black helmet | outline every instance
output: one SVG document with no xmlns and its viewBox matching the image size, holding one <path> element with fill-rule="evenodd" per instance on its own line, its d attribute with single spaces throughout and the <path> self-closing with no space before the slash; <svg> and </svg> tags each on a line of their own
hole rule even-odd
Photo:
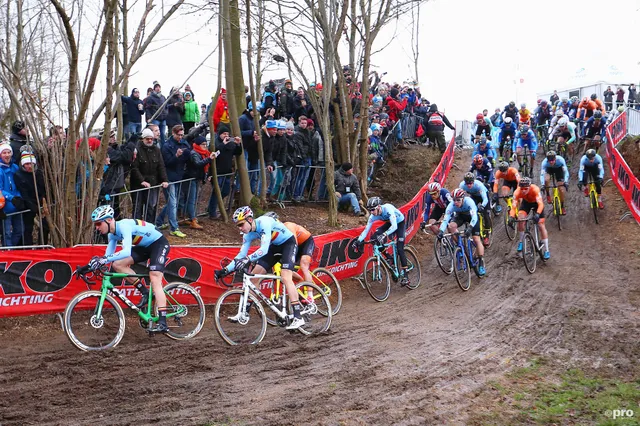
<svg viewBox="0 0 640 426">
<path fill-rule="evenodd" d="M 370 210 L 371 210 L 381 205 L 382 203 L 380 197 L 371 197 L 373 198 L 369 198 L 367 202 L 367 209 Z"/>
<path fill-rule="evenodd" d="M 500 162 L 498 167 L 499 171 L 503 172 L 503 173 L 507 172 L 507 171 L 509 167 L 509 163 L 505 161 L 501 161 L 503 162 Z"/>
<path fill-rule="evenodd" d="M 17 134 L 18 133 L 25 128 L 25 124 L 24 122 L 20 120 L 16 120 L 12 125 L 12 132 Z"/>
<path fill-rule="evenodd" d="M 593 93 L 593 95 L 592 93 L 590 97 L 592 100 L 596 100 L 597 98 L 597 94 Z"/>
<path fill-rule="evenodd" d="M 588 149 L 585 154 L 588 159 L 592 159 L 595 158 L 596 154 L 596 153 L 595 149 Z"/>
<path fill-rule="evenodd" d="M 465 174 L 463 179 L 466 184 L 469 184 L 474 182 L 476 178 L 474 174 L 471 172 L 469 172 Z"/>
<path fill-rule="evenodd" d="M 595 110 L 593 114 L 594 119 L 601 119 L 603 115 L 601 110 Z"/>
<path fill-rule="evenodd" d="M 515 102 L 513 101 L 512 100 L 509 104 L 510 107 L 514 107 L 515 106 Z"/>
<path fill-rule="evenodd" d="M 552 150 L 550 151 L 548 151 L 546 155 L 547 160 L 552 161 L 556 159 L 556 152 Z"/>
</svg>

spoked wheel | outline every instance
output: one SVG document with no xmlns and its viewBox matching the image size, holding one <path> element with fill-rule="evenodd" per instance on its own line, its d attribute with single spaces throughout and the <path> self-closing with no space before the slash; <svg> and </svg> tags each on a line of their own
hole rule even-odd
<svg viewBox="0 0 640 426">
<path fill-rule="evenodd" d="M 164 287 L 167 300 L 167 324 L 169 328 L 167 333 L 168 337 L 178 340 L 191 338 L 197 335 L 202 329 L 204 325 L 206 314 L 205 306 L 199 293 L 192 286 L 182 283 L 171 283 Z"/>
<path fill-rule="evenodd" d="M 468 260 L 463 251 L 460 247 L 456 247 L 454 254 L 454 261 L 455 265 L 454 270 L 454 274 L 460 288 L 464 291 L 469 290 L 471 285 L 471 273 L 470 266 Z"/>
<path fill-rule="evenodd" d="M 407 261 L 407 274 L 410 283 L 406 287 L 412 290 L 415 289 L 420 285 L 421 281 L 421 267 L 418 258 L 417 252 L 412 246 L 408 246 L 404 248 Z"/>
<path fill-rule="evenodd" d="M 597 198 L 597 194 L 591 190 L 590 195 L 590 202 L 594 217 L 595 223 L 598 224 L 598 218 L 597 213 L 598 207 L 599 209 Z"/>
<path fill-rule="evenodd" d="M 523 258 L 525 266 L 528 272 L 532 274 L 535 272 L 537 259 L 536 254 L 537 249 L 535 245 L 535 241 L 529 232 L 524 234 L 523 247 Z"/>
<path fill-rule="evenodd" d="M 301 314 L 306 323 L 297 330 L 306 335 L 323 333 L 328 330 L 331 324 L 332 316 L 332 308 L 329 299 L 324 291 L 318 286 L 312 283 L 303 281 L 296 285 L 301 305 Z"/>
<path fill-rule="evenodd" d="M 230 345 L 258 344 L 263 338 L 266 332 L 267 323 L 265 313 L 263 308 L 255 296 L 249 293 L 249 301 L 250 307 L 247 313 L 247 304 L 244 298 L 244 291 L 241 289 L 233 289 L 224 293 L 218 300 L 215 307 L 215 323 L 216 329 L 220 336 Z"/>
<path fill-rule="evenodd" d="M 71 343 L 83 351 L 96 351 L 109 349 L 115 347 L 121 340 L 124 334 L 126 322 L 122 308 L 114 298 L 107 294 L 104 301 L 100 315 L 98 315 L 98 309 L 101 297 L 101 291 L 86 291 L 77 295 L 68 303 L 64 313 L 64 330 Z"/>
<path fill-rule="evenodd" d="M 434 245 L 434 252 L 437 262 L 439 266 L 445 274 L 450 275 L 453 271 L 454 267 L 453 256 L 453 250 L 450 244 L 448 239 L 440 239 L 436 238 Z"/>
<path fill-rule="evenodd" d="M 482 278 L 484 276 L 480 274 L 479 267 L 480 265 L 477 253 L 477 247 L 475 243 L 476 242 L 471 241 L 471 251 L 470 256 L 472 257 L 468 257 L 468 260 L 469 266 L 476 264 L 472 268 L 478 278 Z M 469 253 L 466 254 L 469 256 Z"/>
<path fill-rule="evenodd" d="M 333 274 L 328 270 L 324 268 L 317 268 L 311 272 L 313 283 L 320 287 L 328 297 L 332 308 L 332 314 L 335 315 L 339 312 L 342 302 L 342 291 L 339 282 Z"/>
<path fill-rule="evenodd" d="M 505 232 L 508 238 L 512 241 L 514 241 L 516 236 L 516 224 L 514 221 L 511 225 L 509 222 L 510 215 L 507 213 L 504 218 L 505 230 Z"/>
<path fill-rule="evenodd" d="M 389 273 L 388 271 L 381 261 L 377 257 L 372 256 L 365 262 L 364 269 L 364 277 L 365 287 L 373 299 L 379 302 L 385 301 L 389 296 L 391 287 Z"/>
<path fill-rule="evenodd" d="M 553 207 L 555 216 L 556 216 L 557 220 L 558 229 L 562 231 L 561 218 L 562 214 L 561 203 L 559 199 L 554 197 L 554 203 Z"/>
</svg>

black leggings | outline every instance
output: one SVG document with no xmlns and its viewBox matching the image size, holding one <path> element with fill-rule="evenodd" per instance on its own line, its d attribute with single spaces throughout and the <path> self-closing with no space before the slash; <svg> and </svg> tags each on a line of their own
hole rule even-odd
<svg viewBox="0 0 640 426">
<path fill-rule="evenodd" d="M 598 195 L 601 195 L 602 181 L 599 177 L 599 171 L 598 167 L 591 167 L 585 166 L 583 173 L 583 178 L 581 182 L 583 185 L 587 185 L 588 177 L 589 173 L 591 175 L 596 187 L 596 191 Z"/>
<path fill-rule="evenodd" d="M 406 256 L 404 251 L 405 235 L 405 220 L 397 223 L 397 230 L 392 233 L 393 234 L 388 236 L 396 235 L 397 237 L 396 245 L 398 254 L 401 264 L 403 268 L 407 267 L 407 263 Z M 377 228 L 372 237 L 372 240 L 383 233 L 390 228 L 391 224 L 390 222 L 386 222 L 386 223 Z"/>
</svg>

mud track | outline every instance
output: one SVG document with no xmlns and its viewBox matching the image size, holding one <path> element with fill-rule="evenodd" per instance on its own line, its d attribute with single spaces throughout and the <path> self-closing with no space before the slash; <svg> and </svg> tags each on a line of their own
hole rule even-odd
<svg viewBox="0 0 640 426">
<path fill-rule="evenodd" d="M 394 286 L 389 301 L 377 304 L 354 282 L 344 283 L 346 300 L 328 335 L 306 338 L 271 327 L 260 346 L 249 348 L 229 348 L 215 333 L 211 314 L 202 333 L 192 341 L 176 342 L 160 337 L 150 339 L 130 320 L 123 340 L 115 350 L 99 354 L 80 353 L 67 341 L 56 321 L 50 318 L 7 320 L 0 324 L 0 424 L 83 424 L 100 425 L 144 423 L 167 424 L 255 424 L 259 425 L 306 424 L 463 424 L 474 408 L 465 396 L 499 375 L 539 354 L 563 361 L 569 367 L 576 364 L 607 367 L 621 373 L 637 369 L 640 308 L 640 229 L 634 222 L 617 223 L 623 205 L 612 183 L 605 187 L 607 204 L 600 225 L 594 225 L 586 199 L 572 186 L 569 195 L 569 214 L 563 218 L 564 229 L 560 231 L 549 222 L 552 259 L 530 276 L 496 218 L 497 237 L 487 253 L 488 277 L 480 281 L 474 278 L 470 292 L 461 292 L 452 276 L 444 276 L 433 259 L 431 237 L 420 235 L 414 242 L 422 256 L 423 284 L 414 292 Z M 446 187 L 460 180 L 461 173 L 454 171 Z M 466 155 L 456 163 L 467 165 Z"/>
</svg>

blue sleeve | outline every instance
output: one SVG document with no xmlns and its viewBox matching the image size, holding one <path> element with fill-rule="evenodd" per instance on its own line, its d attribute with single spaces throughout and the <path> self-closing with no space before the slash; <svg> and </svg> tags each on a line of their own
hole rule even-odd
<svg viewBox="0 0 640 426">
<path fill-rule="evenodd" d="M 395 213 L 396 212 L 391 212 L 389 219 L 390 226 L 388 230 L 384 232 L 387 236 L 391 234 L 397 230 L 397 219 Z"/>
<path fill-rule="evenodd" d="M 604 169 L 603 162 L 601 156 L 597 155 L 596 160 L 598 163 L 598 169 L 599 171 L 598 176 L 601 181 L 604 177 Z"/>
<path fill-rule="evenodd" d="M 563 161 L 564 164 L 563 164 L 562 168 L 564 172 L 564 181 L 567 185 L 569 182 L 569 171 L 567 165 L 566 167 L 566 162 Z"/>
<path fill-rule="evenodd" d="M 578 181 L 581 182 L 582 182 L 584 174 L 584 169 L 586 164 L 587 158 L 586 156 L 583 156 L 580 161 L 580 165 L 578 175 Z"/>
<path fill-rule="evenodd" d="M 450 221 L 453 213 L 453 209 L 454 205 L 455 204 L 451 203 L 446 207 L 445 214 L 440 227 L 440 231 L 445 232 Z"/>
<path fill-rule="evenodd" d="M 367 224 L 365 228 L 358 238 L 359 243 L 360 242 L 364 241 L 365 238 L 367 234 L 371 228 L 374 221 L 374 215 L 370 215 Z"/>
<path fill-rule="evenodd" d="M 231 263 L 225 268 L 230 272 L 235 270 L 235 259 L 244 258 L 247 254 L 251 244 L 251 240 L 244 238 L 243 239 L 243 244 L 239 252 Z"/>
<path fill-rule="evenodd" d="M 475 203 L 471 198 L 465 198 L 465 203 L 467 203 L 470 207 L 469 213 L 471 217 L 470 225 L 472 228 L 476 224 L 478 219 L 477 210 Z"/>
<path fill-rule="evenodd" d="M 433 202 L 433 200 L 430 194 L 428 194 L 426 202 L 423 217 L 423 221 L 427 223 L 430 211 L 431 206 Z"/>
<path fill-rule="evenodd" d="M 548 163 L 546 157 L 541 164 L 541 169 L 540 178 L 541 186 L 543 187 L 545 183 L 545 174 Z"/>
<path fill-rule="evenodd" d="M 119 230 L 122 236 L 122 250 L 116 253 L 112 253 L 106 257 L 108 262 L 113 262 L 131 256 L 132 242 L 132 230 L 130 226 L 122 224 L 119 228 Z M 109 245 L 116 242 L 114 239 L 109 242 Z"/>
<path fill-rule="evenodd" d="M 482 203 L 483 207 L 486 207 L 488 203 L 487 191 L 486 187 L 482 184 L 481 183 L 481 188 L 480 192 L 482 199 Z"/>
<path fill-rule="evenodd" d="M 271 237 L 272 229 L 271 223 L 268 222 L 263 224 L 262 233 L 260 240 L 260 245 L 259 249 L 253 252 L 249 257 L 250 261 L 254 261 L 264 256 L 268 252 L 271 241 Z"/>
<path fill-rule="evenodd" d="M 107 248 L 105 252 L 105 257 L 107 257 L 114 253 L 117 245 L 117 241 L 114 237 L 113 239 L 111 234 L 109 234 L 109 240 Z"/>
</svg>

